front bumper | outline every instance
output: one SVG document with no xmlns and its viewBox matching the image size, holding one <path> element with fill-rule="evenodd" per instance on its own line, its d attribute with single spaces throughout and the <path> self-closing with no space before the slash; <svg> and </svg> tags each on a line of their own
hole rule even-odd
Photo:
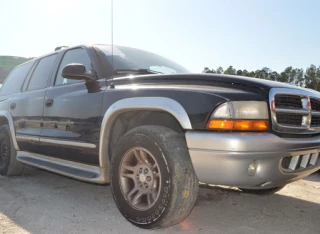
<svg viewBox="0 0 320 234">
<path fill-rule="evenodd" d="M 187 143 L 194 168 L 200 182 L 211 184 L 227 185 L 250 189 L 261 189 L 281 186 L 296 180 L 303 178 L 320 169 L 319 151 L 320 153 L 320 136 L 311 138 L 282 138 L 270 133 L 233 133 L 211 132 L 189 131 L 186 134 Z M 284 158 L 288 161 L 289 159 L 290 168 L 284 168 L 282 164 Z M 248 170 L 250 164 L 255 166 L 255 174 L 249 173 Z"/>
</svg>

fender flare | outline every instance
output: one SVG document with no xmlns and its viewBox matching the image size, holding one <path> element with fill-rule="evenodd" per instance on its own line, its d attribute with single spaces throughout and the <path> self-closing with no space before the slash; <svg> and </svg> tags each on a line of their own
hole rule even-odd
<svg viewBox="0 0 320 234">
<path fill-rule="evenodd" d="M 170 113 L 180 124 L 183 129 L 189 130 L 193 129 L 188 115 L 182 105 L 176 101 L 172 99 L 164 97 L 136 97 L 134 98 L 129 98 L 120 100 L 111 105 L 107 110 L 104 115 L 100 131 L 99 158 L 99 163 L 101 168 L 106 168 L 109 172 L 110 164 L 108 154 L 110 134 L 110 131 L 116 118 L 121 114 L 128 111 L 139 110 L 147 110 L 164 111 Z"/>
<path fill-rule="evenodd" d="M 7 111 L 2 111 L 4 110 L 0 111 L 0 117 L 5 117 L 7 119 L 9 126 L 11 135 L 14 148 L 18 151 L 20 150 L 16 139 L 15 130 L 13 120 L 11 114 Z"/>
</svg>

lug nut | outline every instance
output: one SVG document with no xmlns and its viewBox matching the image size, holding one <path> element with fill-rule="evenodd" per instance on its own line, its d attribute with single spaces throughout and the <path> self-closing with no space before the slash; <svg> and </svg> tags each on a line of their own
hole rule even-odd
<svg viewBox="0 0 320 234">
<path fill-rule="evenodd" d="M 151 181 L 151 177 L 149 175 L 147 178 L 148 183 L 149 182 Z"/>
<path fill-rule="evenodd" d="M 139 171 L 140 174 L 142 172 L 142 168 L 140 168 Z"/>
<path fill-rule="evenodd" d="M 144 183 L 145 188 L 148 188 L 148 184 L 146 183 Z"/>
<path fill-rule="evenodd" d="M 142 183 L 140 181 L 139 186 L 142 187 Z"/>
<path fill-rule="evenodd" d="M 148 169 L 145 169 L 144 172 L 144 174 L 147 174 L 148 173 Z"/>
</svg>

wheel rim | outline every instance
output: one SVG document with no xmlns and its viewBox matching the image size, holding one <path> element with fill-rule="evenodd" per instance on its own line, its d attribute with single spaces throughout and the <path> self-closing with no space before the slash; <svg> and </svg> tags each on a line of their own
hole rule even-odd
<svg viewBox="0 0 320 234">
<path fill-rule="evenodd" d="M 0 143 L 0 170 L 3 170 L 5 168 L 7 160 L 8 160 L 9 153 L 9 149 L 7 144 L 5 140 L 2 140 Z"/>
<path fill-rule="evenodd" d="M 141 211 L 150 209 L 155 203 L 158 199 L 160 193 L 161 183 L 161 174 L 160 169 L 158 163 L 153 155 L 149 151 L 144 148 L 140 147 L 136 147 L 129 150 L 124 156 L 120 164 L 119 173 L 119 179 L 121 191 L 130 206 L 134 207 L 133 208 Z"/>
</svg>

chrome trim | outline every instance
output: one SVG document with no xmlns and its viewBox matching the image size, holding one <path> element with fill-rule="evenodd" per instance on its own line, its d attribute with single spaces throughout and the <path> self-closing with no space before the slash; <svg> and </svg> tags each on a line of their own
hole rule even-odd
<svg viewBox="0 0 320 234">
<path fill-rule="evenodd" d="M 187 131 L 185 135 L 187 143 L 188 148 L 191 149 L 212 150 L 219 151 L 242 152 L 279 152 L 294 151 L 298 152 L 307 150 L 312 151 L 308 153 L 315 153 L 320 147 L 320 136 L 316 136 L 311 138 L 282 138 L 270 133 L 259 133 L 249 132 L 245 133 L 235 132 L 213 132 L 191 131 Z M 300 153 L 301 156 L 304 153 Z"/>
<path fill-rule="evenodd" d="M 280 113 L 285 113 L 298 114 L 305 115 L 309 115 L 309 111 L 307 110 L 303 110 L 289 109 L 277 108 L 276 107 L 275 112 Z"/>
<path fill-rule="evenodd" d="M 95 144 L 80 142 L 75 141 L 59 140 L 55 139 L 51 139 L 40 137 L 40 142 L 48 143 L 53 144 L 63 145 L 70 146 L 80 147 L 87 148 L 96 148 L 96 146 Z"/>
<path fill-rule="evenodd" d="M 7 120 L 9 124 L 10 131 L 13 144 L 14 147 L 18 152 L 19 148 L 16 138 L 14 125 L 11 115 L 8 111 L 0 111 L 0 116 L 5 117 L 6 117 Z"/>
<path fill-rule="evenodd" d="M 304 168 L 306 168 L 308 165 L 310 157 L 311 154 L 306 154 L 302 156 L 302 160 L 300 166 Z"/>
<path fill-rule="evenodd" d="M 294 156 L 292 157 L 288 168 L 292 170 L 295 170 L 297 168 L 299 159 L 301 157 L 298 155 L 296 156 Z"/>
<path fill-rule="evenodd" d="M 303 134 L 308 134 L 318 132 L 320 131 L 320 126 L 315 127 L 311 126 L 312 115 L 316 116 L 320 116 L 320 112 L 311 110 L 311 106 L 309 106 L 310 102 L 310 98 L 320 99 L 320 93 L 312 90 L 306 90 L 298 88 L 297 89 L 293 88 L 272 88 L 269 93 L 269 100 L 271 119 L 272 123 L 272 127 L 274 131 L 282 133 Z M 302 109 L 293 109 L 277 108 L 273 108 L 276 106 L 273 106 L 275 99 L 275 95 L 287 95 L 300 96 L 302 101 Z M 292 126 L 280 124 L 277 121 L 276 113 L 300 114 L 304 116 L 300 126 Z"/>
<path fill-rule="evenodd" d="M 318 153 L 315 153 L 311 154 L 310 164 L 312 165 L 316 165 L 319 155 L 319 151 Z"/>
<path fill-rule="evenodd" d="M 312 111 L 312 116 L 320 116 L 320 111 Z"/>
<path fill-rule="evenodd" d="M 34 141 L 39 142 L 40 140 L 40 138 L 35 136 L 23 135 L 16 135 L 17 142 L 18 141 Z"/>
<path fill-rule="evenodd" d="M 26 164 L 50 171 L 55 173 L 74 178 L 80 180 L 95 183 L 102 184 L 106 184 L 107 182 L 104 170 L 103 170 L 99 167 L 70 161 L 56 158 L 43 155 L 39 154 L 31 153 L 23 151 L 18 151 L 17 154 L 17 160 L 25 164 Z M 83 177 L 68 173 L 62 172 L 50 167 L 44 166 L 21 159 L 22 155 L 24 157 L 32 158 L 40 160 L 44 162 L 49 162 L 53 163 L 57 165 L 66 166 L 66 167 L 78 169 L 96 174 L 98 176 L 91 179 Z"/>
<path fill-rule="evenodd" d="M 176 101 L 172 99 L 164 97 L 138 97 L 136 98 L 129 98 L 120 100 L 111 105 L 105 113 L 103 119 L 100 132 L 100 142 L 99 155 L 100 167 L 105 168 L 109 171 L 109 163 L 108 150 L 109 134 L 114 122 L 119 115 L 123 113 L 128 111 L 139 110 L 147 110 L 164 111 L 170 113 L 174 117 L 175 117 L 182 127 L 184 129 L 192 129 L 191 123 L 189 119 L 188 115 L 183 107 Z"/>
<path fill-rule="evenodd" d="M 189 152 L 195 171 L 200 182 L 211 184 L 227 185 L 245 188 L 258 188 L 267 182 L 272 182 L 263 188 L 276 187 L 303 178 L 320 169 L 320 163 L 316 158 L 320 150 L 320 137 L 306 138 L 295 138 L 291 139 L 279 137 L 270 133 L 221 133 L 194 131 L 187 131 L 185 135 Z M 294 170 L 297 166 L 300 155 L 309 155 L 312 154 L 313 159 L 307 168 L 300 168 L 294 171 L 284 170 L 281 167 L 282 159 L 286 157 L 293 157 L 290 167 Z M 256 167 L 256 173 L 252 176 L 248 176 L 248 168 L 254 160 Z"/>
</svg>

